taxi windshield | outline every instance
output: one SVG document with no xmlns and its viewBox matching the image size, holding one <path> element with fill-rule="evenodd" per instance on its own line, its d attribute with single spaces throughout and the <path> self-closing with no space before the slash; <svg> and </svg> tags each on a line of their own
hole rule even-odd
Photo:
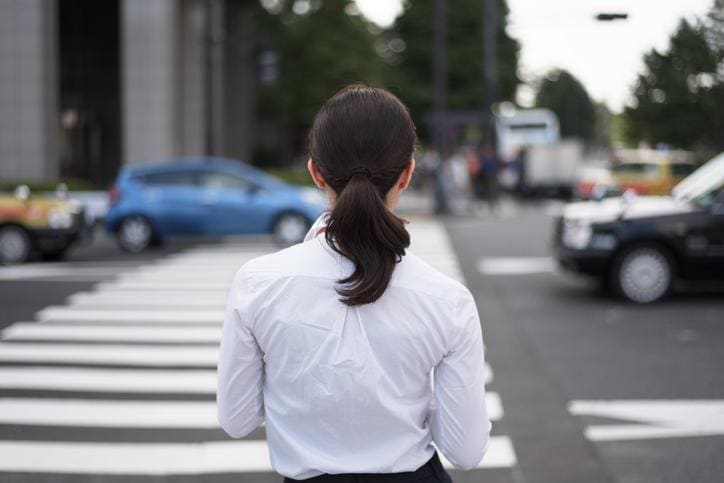
<svg viewBox="0 0 724 483">
<path fill-rule="evenodd" d="M 695 171 L 676 186 L 672 192 L 675 198 L 685 201 L 693 201 L 698 203 L 707 205 L 711 203 L 724 186 L 724 153 L 721 153 Z"/>
</svg>

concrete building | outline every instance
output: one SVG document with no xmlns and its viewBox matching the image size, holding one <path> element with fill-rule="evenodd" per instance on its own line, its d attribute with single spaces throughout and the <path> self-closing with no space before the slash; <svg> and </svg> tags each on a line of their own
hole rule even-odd
<svg viewBox="0 0 724 483">
<path fill-rule="evenodd" d="M 121 164 L 182 155 L 216 154 L 242 159 L 250 159 L 255 84 L 251 0 L 0 0 L 0 180 L 52 180 L 62 176 L 86 179 L 101 187 L 111 182 Z"/>
</svg>

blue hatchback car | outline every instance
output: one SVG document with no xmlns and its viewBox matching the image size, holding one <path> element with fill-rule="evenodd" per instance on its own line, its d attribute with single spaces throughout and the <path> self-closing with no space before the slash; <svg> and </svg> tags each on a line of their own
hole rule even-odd
<svg viewBox="0 0 724 483">
<path fill-rule="evenodd" d="M 122 249 L 133 252 L 140 252 L 153 243 L 158 243 L 168 236 L 189 235 L 270 234 L 281 244 L 291 244 L 301 241 L 313 221 L 327 209 L 327 198 L 318 190 L 293 186 L 239 161 L 207 157 L 203 158 L 182 158 L 161 162 L 134 164 L 123 167 L 110 193 L 111 205 L 106 217 L 106 229 L 116 236 Z"/>
</svg>

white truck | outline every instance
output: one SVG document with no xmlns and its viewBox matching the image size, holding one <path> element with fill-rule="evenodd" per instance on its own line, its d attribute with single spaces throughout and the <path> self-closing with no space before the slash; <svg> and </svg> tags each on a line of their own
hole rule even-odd
<svg viewBox="0 0 724 483">
<path fill-rule="evenodd" d="M 498 145 L 498 155 L 501 162 L 500 177 L 501 185 L 509 189 L 515 189 L 524 194 L 541 193 L 570 194 L 575 184 L 583 153 L 582 142 L 575 140 L 567 140 L 561 141 L 558 120 L 555 114 L 547 109 L 507 109 L 496 115 L 496 130 Z"/>
</svg>

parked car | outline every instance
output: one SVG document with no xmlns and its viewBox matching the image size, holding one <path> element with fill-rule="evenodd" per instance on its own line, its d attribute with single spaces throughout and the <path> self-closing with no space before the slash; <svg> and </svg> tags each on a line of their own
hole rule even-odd
<svg viewBox="0 0 724 483">
<path fill-rule="evenodd" d="M 622 162 L 612 167 L 612 173 L 616 183 L 622 191 L 632 191 L 640 195 L 665 195 L 670 193 L 674 186 L 694 171 L 696 167 L 693 163 L 663 159 L 654 159 L 647 161 L 632 161 Z"/>
<path fill-rule="evenodd" d="M 670 292 L 676 279 L 693 280 L 724 280 L 724 152 L 697 170 L 679 184 L 668 197 L 626 196 L 598 201 L 580 202 L 567 205 L 554 230 L 554 249 L 555 257 L 563 269 L 596 277 L 604 281 L 613 291 L 634 302 L 649 303 L 660 299 Z"/>
<path fill-rule="evenodd" d="M 79 202 L 47 196 L 31 195 L 29 188 L 23 184 L 16 189 L 14 194 L 0 194 L 0 263 L 5 264 L 26 262 L 35 251 L 47 259 L 59 259 L 66 253 L 67 249 L 84 235 L 84 211 Z"/>
<path fill-rule="evenodd" d="M 291 244 L 301 241 L 311 224 L 326 208 L 327 199 L 317 190 L 292 186 L 242 162 L 219 158 L 181 158 L 164 162 L 127 165 L 120 172 L 110 194 L 110 207 L 106 217 L 106 229 L 116 236 L 122 249 L 132 252 L 140 252 L 153 243 L 157 243 L 170 236 L 190 235 L 271 234 L 282 244 Z"/>
</svg>

